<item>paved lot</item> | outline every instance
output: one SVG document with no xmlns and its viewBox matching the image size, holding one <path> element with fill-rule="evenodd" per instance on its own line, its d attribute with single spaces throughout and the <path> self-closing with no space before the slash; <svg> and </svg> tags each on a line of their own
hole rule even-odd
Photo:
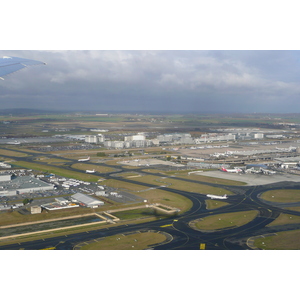
<svg viewBox="0 0 300 300">
<path fill-rule="evenodd" d="M 276 174 L 272 175 L 254 174 L 246 174 L 228 173 L 217 170 L 218 171 L 212 171 L 200 173 L 199 175 L 224 179 L 239 181 L 247 183 L 247 185 L 251 186 L 258 185 L 270 184 L 279 182 L 286 181 L 300 182 L 300 176 L 296 175 L 288 174 Z"/>
</svg>

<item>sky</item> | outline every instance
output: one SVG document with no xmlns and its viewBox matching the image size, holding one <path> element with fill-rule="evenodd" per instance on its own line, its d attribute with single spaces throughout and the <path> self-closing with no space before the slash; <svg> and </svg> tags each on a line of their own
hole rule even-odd
<svg viewBox="0 0 300 300">
<path fill-rule="evenodd" d="M 278 113 L 300 112 L 299 94 L 300 90 L 300 58 L 298 32 L 298 10 L 290 0 L 286 0 L 285 6 L 266 0 L 252 0 L 250 5 L 245 5 L 236 0 L 223 1 L 219 0 L 203 1 L 188 0 L 184 2 L 173 0 L 143 2 L 136 0 L 121 1 L 116 0 L 96 5 L 92 0 L 86 0 L 85 5 L 65 3 L 57 0 L 53 0 L 47 5 L 34 0 L 24 2 L 13 0 L 2 5 L 2 10 L 6 12 L 0 20 L 2 26 L 0 56 L 13 56 L 43 61 L 48 65 L 31 66 L 0 80 L 0 109 L 27 108 L 50 110 L 89 111 L 98 113 L 115 112 L 172 113 Z"/>
<path fill-rule="evenodd" d="M 31 66 L 6 77 L 4 81 L 0 81 L 0 100 L 1 108 L 30 108 L 52 110 L 93 111 L 98 113 L 113 112 L 199 113 L 203 112 L 224 113 L 259 113 L 300 112 L 300 51 L 277 50 L 217 50 L 213 51 L 207 50 L 132 50 L 24 50 L 6 51 L 0 50 L 0 56 L 14 56 L 43 61 L 48 65 Z"/>
</svg>

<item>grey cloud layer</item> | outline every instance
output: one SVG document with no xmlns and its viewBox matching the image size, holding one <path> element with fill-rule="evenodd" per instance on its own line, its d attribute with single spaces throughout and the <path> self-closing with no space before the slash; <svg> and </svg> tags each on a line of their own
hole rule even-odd
<svg viewBox="0 0 300 300">
<path fill-rule="evenodd" d="M 299 97 L 299 51 L 0 51 L 0 56 L 9 55 L 39 60 L 46 62 L 46 66 L 32 67 L 8 77 L 5 81 L 0 82 L 1 95 L 0 100 L 2 108 L 21 107 L 29 107 L 45 109 L 57 109 L 126 111 L 197 112 L 213 111 L 218 112 L 277 112 L 300 111 L 300 106 L 297 101 Z"/>
</svg>

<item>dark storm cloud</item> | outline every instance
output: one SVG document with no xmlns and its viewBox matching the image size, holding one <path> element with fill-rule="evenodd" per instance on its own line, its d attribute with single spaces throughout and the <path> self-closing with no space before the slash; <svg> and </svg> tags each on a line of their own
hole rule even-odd
<svg viewBox="0 0 300 300">
<path fill-rule="evenodd" d="M 44 61 L 48 65 L 31 67 L 10 76 L 0 83 L 1 94 L 0 101 L 2 108 L 10 108 L 14 107 L 25 108 L 102 111 L 189 112 L 279 112 L 300 111 L 300 106 L 297 101 L 299 97 L 299 52 L 295 51 L 96 51 L 0 51 L 0 56 L 9 55 Z"/>
</svg>

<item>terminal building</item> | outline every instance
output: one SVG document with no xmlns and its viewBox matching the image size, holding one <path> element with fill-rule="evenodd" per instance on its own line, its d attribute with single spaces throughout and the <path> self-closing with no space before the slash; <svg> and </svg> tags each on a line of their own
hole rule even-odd
<svg viewBox="0 0 300 300">
<path fill-rule="evenodd" d="M 10 181 L 12 176 L 11 174 L 0 174 L 0 182 L 3 182 Z"/>
<path fill-rule="evenodd" d="M 281 165 L 279 166 L 283 169 L 295 168 L 299 168 L 300 164 L 300 157 L 298 156 L 296 157 L 289 157 L 275 158 L 273 159 Z"/>
<path fill-rule="evenodd" d="M 89 135 L 85 136 L 85 142 L 87 143 L 100 144 L 104 142 L 105 140 L 105 139 L 104 135 L 100 134 L 96 135 Z"/>
<path fill-rule="evenodd" d="M 160 144 L 172 144 L 170 143 L 177 144 L 194 144 L 195 142 L 194 140 L 189 133 L 171 133 L 173 134 L 168 134 L 158 135 L 157 138 Z"/>
<path fill-rule="evenodd" d="M 232 141 L 235 141 L 236 139 L 236 135 L 230 133 L 225 135 L 223 134 L 214 133 L 210 133 L 208 134 L 204 134 L 194 140 L 196 144 L 212 142 Z"/>
</svg>

